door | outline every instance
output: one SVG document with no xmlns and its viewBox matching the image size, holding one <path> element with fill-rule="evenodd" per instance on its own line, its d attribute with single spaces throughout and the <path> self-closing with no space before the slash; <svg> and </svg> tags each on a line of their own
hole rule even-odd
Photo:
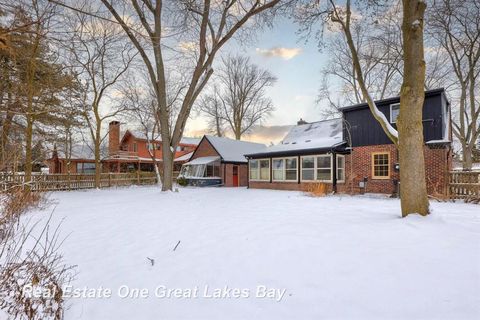
<svg viewBox="0 0 480 320">
<path fill-rule="evenodd" d="M 234 187 L 238 187 L 239 185 L 238 168 L 238 166 L 234 165 L 233 168 L 233 179 L 232 177 L 233 185 Z"/>
</svg>

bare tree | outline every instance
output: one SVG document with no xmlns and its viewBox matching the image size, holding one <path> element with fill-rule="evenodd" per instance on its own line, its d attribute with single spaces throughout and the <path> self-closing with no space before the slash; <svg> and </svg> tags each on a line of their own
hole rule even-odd
<svg viewBox="0 0 480 320">
<path fill-rule="evenodd" d="M 429 205 L 426 188 L 422 115 L 424 98 L 425 66 L 423 42 L 423 24 L 426 5 L 424 1 L 416 0 L 403 0 L 402 5 L 403 18 L 402 27 L 403 65 L 400 113 L 397 121 L 398 131 L 390 124 L 383 113 L 378 109 L 366 84 L 364 73 L 352 31 L 352 25 L 360 18 L 352 17 L 352 6 L 350 0 L 341 4 L 333 0 L 328 0 L 321 5 L 318 1 L 302 1 L 297 11 L 297 18 L 304 23 L 307 32 L 319 22 L 323 25 L 331 23 L 339 28 L 345 37 L 351 56 L 355 72 L 355 77 L 372 114 L 381 126 L 386 134 L 399 150 L 399 158 L 401 167 L 400 178 L 402 182 L 401 197 L 402 217 L 415 212 L 426 216 L 429 212 Z M 379 15 L 377 11 L 371 10 L 362 17 L 366 23 Z"/>
<path fill-rule="evenodd" d="M 95 161 L 95 186 L 100 188 L 100 182 L 102 169 L 101 162 L 101 146 L 106 136 L 102 129 L 104 123 L 125 110 L 124 106 L 115 102 L 112 96 L 116 91 L 118 83 L 126 73 L 135 57 L 136 53 L 119 28 L 113 23 L 103 20 L 98 20 L 88 15 L 84 15 L 76 12 L 70 15 L 72 34 L 72 38 L 68 40 L 68 52 L 71 58 L 73 68 L 82 80 L 84 91 L 83 115 L 87 125 L 87 129 L 94 147 Z"/>
<path fill-rule="evenodd" d="M 219 50 L 236 34 L 248 24 L 248 31 L 260 27 L 259 23 L 267 20 L 266 13 L 281 0 L 231 0 L 221 1 L 179 0 L 175 1 L 147 0 L 115 1 L 101 0 L 104 6 L 124 31 L 138 51 L 148 72 L 149 78 L 157 100 L 158 112 L 162 142 L 163 172 L 162 190 L 172 190 L 173 180 L 173 162 L 175 149 L 180 141 L 193 105 L 213 73 L 212 64 Z M 186 75 L 186 88 L 182 93 L 176 116 L 172 117 L 172 111 L 168 106 L 168 93 L 167 76 L 169 71 L 179 67 L 179 61 L 187 64 L 183 70 Z M 174 58 L 181 53 L 178 47 L 179 42 L 183 49 L 189 48 L 189 60 L 184 57 L 180 60 Z M 108 16 L 95 15 L 102 20 L 110 20 Z M 74 10 L 92 14 L 86 10 L 70 7 Z M 169 67 L 168 61 L 177 61 Z"/>
<path fill-rule="evenodd" d="M 441 0 L 436 2 L 430 11 L 429 27 L 431 36 L 449 57 L 449 63 L 454 71 L 451 78 L 453 100 L 458 107 L 453 124 L 453 132 L 456 138 L 460 141 L 462 149 L 462 162 L 464 170 L 472 170 L 473 152 L 480 135 L 480 46 L 480 2 L 473 0 L 463 0 L 459 1 Z"/>
<path fill-rule="evenodd" d="M 213 92 L 208 94 L 206 94 L 199 98 L 197 110 L 199 113 L 205 115 L 207 119 L 207 126 L 209 133 L 213 134 L 219 137 L 223 137 L 225 135 L 226 127 L 224 118 L 223 113 L 223 109 L 221 101 L 216 85 L 214 85 Z"/>
<path fill-rule="evenodd" d="M 274 110 L 272 100 L 266 96 L 266 89 L 274 84 L 277 79 L 267 71 L 250 62 L 249 57 L 235 56 L 229 56 L 222 59 L 222 65 L 217 77 L 218 83 L 217 88 L 210 97 L 209 102 L 204 109 L 204 113 L 211 118 L 217 126 L 217 133 L 220 129 L 220 121 L 224 121 L 232 132 L 237 140 L 240 140 L 242 135 L 248 132 L 254 125 L 259 123 Z"/>
<path fill-rule="evenodd" d="M 127 81 L 122 90 L 122 95 L 129 113 L 134 122 L 138 123 L 140 130 L 146 139 L 148 147 L 147 148 L 149 155 L 152 161 L 157 180 L 157 184 L 161 185 L 161 177 L 159 167 L 159 163 L 156 156 L 156 149 L 154 145 L 154 141 L 158 140 L 160 136 L 159 123 L 157 117 L 157 112 L 156 101 L 154 93 L 150 92 L 148 86 L 144 86 L 140 84 L 138 79 L 132 76 L 129 81 Z"/>
</svg>

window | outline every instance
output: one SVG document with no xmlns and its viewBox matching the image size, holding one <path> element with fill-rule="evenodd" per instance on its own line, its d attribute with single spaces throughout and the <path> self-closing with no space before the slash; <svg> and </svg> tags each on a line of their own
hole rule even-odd
<svg viewBox="0 0 480 320">
<path fill-rule="evenodd" d="M 337 182 L 345 182 L 345 156 L 341 155 L 337 155 L 337 171 L 336 176 Z"/>
<path fill-rule="evenodd" d="M 95 163 L 77 163 L 77 173 L 84 174 L 94 174 L 95 172 Z"/>
<path fill-rule="evenodd" d="M 331 155 L 322 155 L 316 157 L 317 166 L 316 175 L 316 180 L 321 181 L 327 182 L 331 182 L 332 180 L 332 159 Z"/>
<path fill-rule="evenodd" d="M 324 155 L 306 156 L 301 157 L 301 181 L 308 181 L 333 182 L 333 154 L 322 154 Z M 345 182 L 345 157 L 342 155 L 337 155 L 337 167 L 336 176 L 338 182 Z"/>
<path fill-rule="evenodd" d="M 205 164 L 182 165 L 180 177 L 181 176 L 188 178 L 216 178 L 220 177 L 220 163 L 218 161 Z"/>
<path fill-rule="evenodd" d="M 298 159 L 295 157 L 288 158 L 278 158 L 272 160 L 272 165 L 273 181 L 297 181 L 298 177 L 297 175 L 298 165 Z"/>
<path fill-rule="evenodd" d="M 297 158 L 288 158 L 286 159 L 285 160 L 285 180 L 292 181 L 296 181 L 297 179 Z"/>
<path fill-rule="evenodd" d="M 276 181 L 283 181 L 284 179 L 284 159 L 274 159 L 272 160 L 272 164 L 273 180 Z"/>
<path fill-rule="evenodd" d="M 315 159 L 312 155 L 307 157 L 302 157 L 301 168 L 302 168 L 301 173 L 301 179 L 307 181 L 311 181 L 315 180 Z"/>
<path fill-rule="evenodd" d="M 390 107 L 390 122 L 395 124 L 400 111 L 400 104 L 398 103 L 396 104 L 391 104 Z"/>
<path fill-rule="evenodd" d="M 268 159 L 257 159 L 253 160 L 249 160 L 249 168 L 250 180 L 265 181 L 269 181 L 270 177 L 270 160 Z"/>
<path fill-rule="evenodd" d="M 260 160 L 260 180 L 269 180 L 270 178 L 270 161 L 268 160 Z"/>
<path fill-rule="evenodd" d="M 133 152 L 137 152 L 137 144 L 135 141 L 133 144 Z"/>
<path fill-rule="evenodd" d="M 390 176 L 390 169 L 389 162 L 390 154 L 388 153 L 373 153 L 372 156 L 372 178 L 375 179 L 388 179 Z"/>
<path fill-rule="evenodd" d="M 258 173 L 259 165 L 259 161 L 257 160 L 250 160 L 249 162 L 250 180 L 258 180 L 259 178 L 259 171 Z"/>
</svg>

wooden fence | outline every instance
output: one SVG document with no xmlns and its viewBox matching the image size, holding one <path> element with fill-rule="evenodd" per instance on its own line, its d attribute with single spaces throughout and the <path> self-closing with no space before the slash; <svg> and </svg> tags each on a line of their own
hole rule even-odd
<svg viewBox="0 0 480 320">
<path fill-rule="evenodd" d="M 32 180 L 29 185 L 32 191 L 46 191 L 69 190 L 90 189 L 95 187 L 95 174 L 40 174 L 38 175 L 32 175 Z M 118 186 L 143 185 L 147 185 L 156 183 L 156 177 L 154 173 L 146 172 L 134 172 L 130 173 L 101 173 L 100 188 Z M 5 173 L 0 173 L 0 190 L 4 191 L 16 186 L 26 186 L 24 175 Z"/>
<path fill-rule="evenodd" d="M 449 184 L 450 198 L 455 199 L 480 198 L 480 171 L 465 172 L 463 171 L 457 171 L 453 172 L 450 172 L 450 179 Z"/>
</svg>

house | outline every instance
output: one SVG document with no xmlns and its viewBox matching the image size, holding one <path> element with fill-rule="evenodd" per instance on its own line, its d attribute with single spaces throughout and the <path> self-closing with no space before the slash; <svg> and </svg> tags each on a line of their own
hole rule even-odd
<svg viewBox="0 0 480 320">
<path fill-rule="evenodd" d="M 147 135 L 144 132 L 131 130 L 126 130 L 120 140 L 120 122 L 116 121 L 112 121 L 109 125 L 109 139 L 108 156 L 104 161 L 107 171 L 112 172 L 125 172 L 129 170 L 140 168 L 141 171 L 154 171 L 153 162 L 150 152 L 153 154 L 157 162 L 162 162 L 162 142 L 159 136 L 154 139 L 147 139 Z M 199 138 L 193 138 L 183 137 L 175 150 L 174 171 L 179 171 L 182 165 L 188 158 L 184 156 L 194 151 L 200 140 Z"/>
<path fill-rule="evenodd" d="M 85 144 L 71 145 L 68 151 L 62 148 L 58 148 L 55 144 L 51 158 L 46 160 L 49 169 L 48 170 L 49 173 L 84 173 L 86 174 L 95 173 L 95 157 L 92 148 Z"/>
<path fill-rule="evenodd" d="M 398 150 L 386 135 L 380 125 L 373 117 L 367 104 L 363 103 L 342 108 L 340 118 L 311 123 L 301 122 L 292 128 L 280 144 L 266 148 L 265 150 L 246 154 L 249 161 L 249 187 L 291 190 L 307 190 L 312 183 L 325 183 L 330 191 L 354 193 L 370 192 L 375 193 L 398 194 L 401 183 L 399 179 Z M 448 180 L 447 176 L 452 167 L 452 142 L 450 106 L 443 89 L 426 91 L 423 113 L 424 138 L 425 144 L 424 148 L 428 193 L 446 193 Z M 376 101 L 377 106 L 394 127 L 399 111 L 399 96 L 387 99 Z"/>
<path fill-rule="evenodd" d="M 150 155 L 150 151 L 154 156 L 156 162 L 162 163 L 162 147 L 160 138 L 156 138 L 152 140 L 147 138 L 146 134 L 139 131 L 127 130 L 121 135 L 120 122 L 116 121 L 109 122 L 108 143 L 108 150 L 101 156 L 102 172 L 126 172 L 139 170 L 142 171 L 154 171 L 154 162 Z M 70 163 L 70 173 L 95 173 L 95 162 L 94 154 L 91 148 L 85 144 L 74 146 L 69 158 L 65 152 L 61 152 L 55 148 L 50 159 L 47 160 L 50 173 L 67 173 L 68 163 Z M 174 171 L 179 171 L 182 164 L 186 162 L 192 155 L 200 140 L 199 138 L 192 138 L 184 137 L 180 142 L 175 152 L 174 167 Z"/>
<path fill-rule="evenodd" d="M 231 187 L 244 186 L 248 186 L 248 161 L 243 154 L 258 152 L 267 148 L 262 144 L 205 135 L 201 140 L 188 162 L 184 163 L 179 176 L 185 178 L 189 185 L 208 186 L 221 185 Z"/>
</svg>

